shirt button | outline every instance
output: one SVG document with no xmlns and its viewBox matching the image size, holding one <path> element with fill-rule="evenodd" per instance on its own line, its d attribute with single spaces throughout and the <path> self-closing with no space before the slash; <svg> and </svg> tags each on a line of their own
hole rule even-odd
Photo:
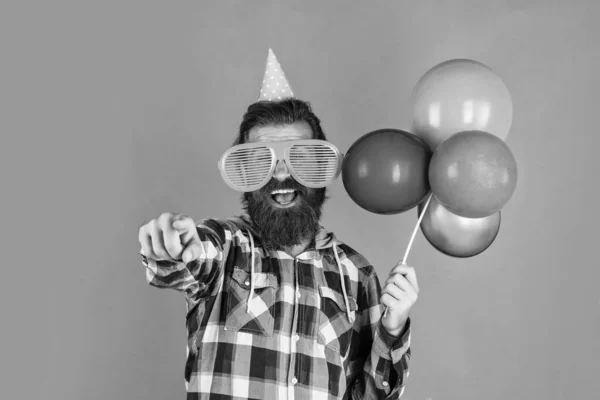
<svg viewBox="0 0 600 400">
<path fill-rule="evenodd" d="M 296 377 L 293 377 L 292 380 L 292 382 L 294 385 L 297 384 L 298 381 Z"/>
<path fill-rule="evenodd" d="M 299 339 L 299 335 L 297 334 L 295 334 L 293 338 L 294 338 L 295 341 L 298 341 Z"/>
<path fill-rule="evenodd" d="M 299 300 L 301 298 L 301 294 L 300 291 L 298 291 L 296 292 L 296 296 Z"/>
<path fill-rule="evenodd" d="M 250 286 L 250 281 L 246 280 L 248 281 L 245 281 L 245 285 L 248 286 Z"/>
<path fill-rule="evenodd" d="M 383 381 L 382 384 L 385 388 L 386 387 L 388 386 L 388 382 L 387 381 Z"/>
</svg>

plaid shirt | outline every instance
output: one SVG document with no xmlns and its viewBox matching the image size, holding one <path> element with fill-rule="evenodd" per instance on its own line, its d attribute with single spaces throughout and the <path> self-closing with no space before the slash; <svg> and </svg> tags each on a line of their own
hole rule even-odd
<svg viewBox="0 0 600 400">
<path fill-rule="evenodd" d="M 395 399 L 401 398 L 407 376 L 410 353 L 410 319 L 399 339 L 387 335 L 380 322 L 383 307 L 379 303 L 381 288 L 374 269 L 365 258 L 321 227 L 309 249 L 294 258 L 282 251 L 264 250 L 246 215 L 222 220 L 205 219 L 196 226 L 204 249 L 199 260 L 188 263 L 173 261 L 157 261 L 143 257 L 148 283 L 154 287 L 175 289 L 186 294 L 188 340 L 185 378 L 188 399 Z M 347 296 L 344 296 L 341 281 L 343 275 Z M 255 289 L 250 298 L 251 278 Z M 254 268 L 250 265 L 254 252 Z"/>
</svg>

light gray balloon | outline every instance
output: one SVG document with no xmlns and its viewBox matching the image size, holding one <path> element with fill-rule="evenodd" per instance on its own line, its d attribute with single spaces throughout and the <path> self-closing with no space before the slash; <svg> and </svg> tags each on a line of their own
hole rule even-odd
<svg viewBox="0 0 600 400">
<path fill-rule="evenodd" d="M 465 258 L 474 256 L 483 252 L 493 243 L 499 231 L 501 222 L 501 210 L 489 216 L 481 218 L 468 218 L 459 216 L 449 211 L 433 196 L 420 224 L 421 230 L 428 241 L 439 251 L 452 257 Z M 421 215 L 425 202 L 418 205 L 418 216 Z"/>
</svg>

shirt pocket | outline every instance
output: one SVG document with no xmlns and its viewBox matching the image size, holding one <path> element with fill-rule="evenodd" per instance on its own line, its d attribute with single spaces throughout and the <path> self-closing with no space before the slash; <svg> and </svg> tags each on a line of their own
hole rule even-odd
<svg viewBox="0 0 600 400">
<path fill-rule="evenodd" d="M 254 281 L 254 294 L 252 292 L 251 305 L 248 309 L 248 304 L 250 293 L 250 281 L 251 277 L 248 272 L 234 265 L 232 278 L 229 282 L 228 287 L 227 313 L 225 327 L 228 331 L 241 332 L 248 332 L 272 337 L 274 328 L 274 312 L 277 288 L 277 278 L 276 274 L 255 272 L 253 277 Z"/>
<path fill-rule="evenodd" d="M 342 357 L 346 357 L 348 352 L 353 331 L 353 323 L 349 321 L 343 294 L 340 293 L 326 286 L 319 286 L 320 304 L 317 342 L 339 353 Z M 356 311 L 357 307 L 354 299 L 349 298 L 350 311 Z"/>
</svg>

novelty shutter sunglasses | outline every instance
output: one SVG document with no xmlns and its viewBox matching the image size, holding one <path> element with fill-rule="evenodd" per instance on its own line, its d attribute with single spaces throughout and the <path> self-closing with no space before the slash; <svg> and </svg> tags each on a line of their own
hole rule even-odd
<svg viewBox="0 0 600 400">
<path fill-rule="evenodd" d="M 267 184 L 272 177 L 279 160 L 284 160 L 291 174 L 298 183 L 310 188 L 320 188 L 330 185 L 339 175 L 341 171 L 343 155 L 333 144 L 322 140 L 310 139 L 312 140 L 300 140 L 248 143 L 237 145 L 227 150 L 221 158 L 218 164 L 223 179 L 232 189 L 243 192 L 249 192 L 257 190 Z"/>
</svg>

